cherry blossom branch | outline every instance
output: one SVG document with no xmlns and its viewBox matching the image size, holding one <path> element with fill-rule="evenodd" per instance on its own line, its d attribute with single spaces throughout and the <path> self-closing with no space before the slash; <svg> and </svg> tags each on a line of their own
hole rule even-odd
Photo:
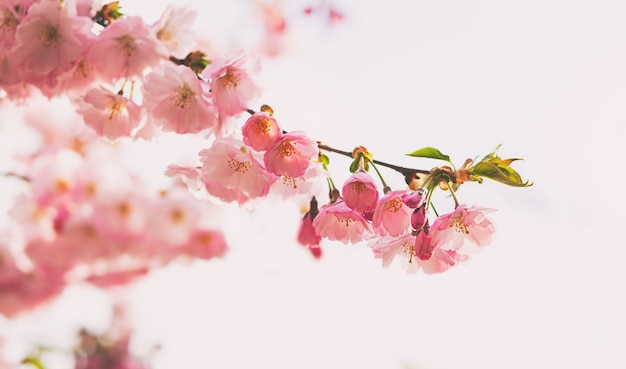
<svg viewBox="0 0 626 369">
<path fill-rule="evenodd" d="M 394 170 L 402 174 L 406 177 L 417 173 L 429 175 L 430 174 L 430 170 L 425 170 L 410 168 L 399 166 L 381 161 L 374 159 L 370 160 L 375 164 L 380 165 Z M 345 151 L 337 149 L 322 143 L 318 142 L 318 149 L 335 153 L 346 156 L 352 158 L 353 156 L 352 152 Z"/>
</svg>

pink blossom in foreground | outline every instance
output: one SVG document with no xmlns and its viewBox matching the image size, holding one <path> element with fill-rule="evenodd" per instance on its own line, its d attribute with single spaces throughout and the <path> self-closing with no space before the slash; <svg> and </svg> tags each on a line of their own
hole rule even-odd
<svg viewBox="0 0 626 369">
<path fill-rule="evenodd" d="M 382 259 L 382 266 L 385 268 L 389 267 L 395 257 L 400 256 L 403 267 L 408 273 L 415 273 L 419 271 L 421 266 L 421 261 L 415 255 L 414 245 L 416 237 L 410 234 L 406 234 L 396 238 L 387 237 L 381 238 L 369 245 L 372 249 L 376 258 Z"/>
<path fill-rule="evenodd" d="M 325 173 L 323 169 L 320 165 L 312 165 L 303 176 L 297 177 L 280 176 L 272 186 L 271 191 L 279 195 L 284 198 L 288 198 L 303 194 L 316 193 L 320 193 L 322 184 L 319 180 L 325 176 Z"/>
<path fill-rule="evenodd" d="M 247 120 L 242 128 L 243 141 L 257 151 L 264 151 L 273 147 L 282 134 L 281 130 L 275 118 L 264 112 L 256 112 Z"/>
<path fill-rule="evenodd" d="M 381 198 L 373 214 L 372 223 L 376 232 L 381 235 L 385 235 L 398 236 L 407 232 L 410 224 L 410 216 L 412 211 L 402 200 L 403 195 L 404 195 L 408 192 L 404 190 L 390 191 L 389 193 Z"/>
<path fill-rule="evenodd" d="M 167 57 L 167 51 L 162 44 L 158 41 L 153 33 L 144 23 L 141 17 L 132 16 L 119 19 L 108 26 L 98 35 L 91 47 L 88 54 L 89 61 L 103 74 L 103 78 L 110 79 L 141 77 L 146 68 L 156 66 Z"/>
<path fill-rule="evenodd" d="M 204 93 L 199 79 L 188 67 L 180 65 L 164 64 L 146 76 L 142 89 L 144 97 L 144 105 L 157 126 L 161 126 L 163 131 L 172 131 L 178 133 L 196 133 L 205 129 L 212 128 L 217 124 L 217 115 L 211 101 Z"/>
<path fill-rule="evenodd" d="M 249 200 L 267 195 L 271 185 L 277 178 L 269 173 L 265 169 L 253 155 L 250 148 L 241 141 L 233 138 L 218 138 L 210 148 L 202 150 L 199 154 L 202 162 L 201 175 L 206 188 L 209 193 L 227 202 L 236 201 L 241 204 Z"/>
<path fill-rule="evenodd" d="M 150 26 L 159 41 L 166 47 L 169 54 L 181 58 L 187 55 L 193 47 L 195 42 L 195 33 L 192 28 L 197 16 L 197 12 L 194 7 L 168 4 L 167 8 L 160 18 L 160 19 Z"/>
<path fill-rule="evenodd" d="M 348 207 L 342 200 L 325 206 L 315 218 L 313 222 L 314 227 L 320 236 L 332 240 L 336 240 L 347 244 L 349 242 L 355 244 L 368 237 L 372 232 L 369 222 L 362 216 L 360 212 L 356 212 Z"/>
<path fill-rule="evenodd" d="M 458 264 L 468 260 L 469 256 L 459 254 L 451 250 L 445 250 L 439 248 L 435 249 L 431 258 L 427 260 L 421 260 L 421 264 L 422 270 L 425 274 L 430 274 L 441 273 L 446 271 Z"/>
<path fill-rule="evenodd" d="M 132 137 L 142 122 L 142 113 L 141 109 L 137 104 L 123 96 L 112 92 L 102 87 L 89 90 L 86 94 L 83 99 L 78 101 L 78 113 L 82 115 L 86 124 L 92 128 L 97 134 L 112 140 L 122 137 Z"/>
<path fill-rule="evenodd" d="M 452 250 L 460 254 L 474 254 L 482 247 L 491 243 L 495 228 L 491 221 L 486 218 L 484 213 L 493 211 L 494 210 L 480 207 L 468 207 L 464 204 L 459 206 L 452 212 L 441 216 L 436 219 L 430 228 L 429 233 L 436 248 L 441 248 L 445 250 Z M 470 240 L 471 244 L 465 242 Z"/>
<path fill-rule="evenodd" d="M 305 174 L 313 159 L 318 157 L 319 151 L 317 144 L 300 131 L 296 131 L 284 135 L 278 140 L 274 146 L 266 151 L 264 155 L 264 162 L 268 171 L 278 176 L 299 177 Z"/>
<path fill-rule="evenodd" d="M 83 55 L 87 41 L 91 36 L 90 28 L 92 23 L 88 18 L 76 17 L 75 8 L 70 5 L 60 7 L 58 1 L 50 0 L 43 0 L 30 6 L 26 15 L 16 29 L 15 38 L 15 44 L 12 57 L 16 58 L 28 82 L 39 85 L 50 84 L 61 73 L 69 70 L 78 59 Z M 42 77 L 47 75 L 48 81 Z"/>
<path fill-rule="evenodd" d="M 213 99 L 220 115 L 225 117 L 237 115 L 248 109 L 248 104 L 253 98 L 259 94 L 259 90 L 256 84 L 251 78 L 251 74 L 257 71 L 258 67 L 255 65 L 251 66 L 246 56 L 241 54 L 236 56 L 228 58 L 220 58 L 215 60 L 202 72 L 202 76 L 206 79 L 210 81 L 211 90 L 213 94 Z"/>
<path fill-rule="evenodd" d="M 358 170 L 347 179 L 342 188 L 342 197 L 346 205 L 355 211 L 368 212 L 373 211 L 377 204 L 379 196 L 376 184 L 370 174 L 363 170 Z"/>
<path fill-rule="evenodd" d="M 322 257 L 322 251 L 320 245 L 321 241 L 321 237 L 316 230 L 311 219 L 311 213 L 307 212 L 304 217 L 300 226 L 297 237 L 298 242 L 303 246 L 307 247 L 313 256 L 318 259 Z"/>
</svg>

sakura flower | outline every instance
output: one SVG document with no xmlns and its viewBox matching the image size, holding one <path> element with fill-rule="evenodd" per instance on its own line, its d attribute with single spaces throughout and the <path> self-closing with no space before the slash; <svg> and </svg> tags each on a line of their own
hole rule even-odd
<svg viewBox="0 0 626 369">
<path fill-rule="evenodd" d="M 198 204 L 188 191 L 177 189 L 169 191 L 165 195 L 150 205 L 150 211 L 153 215 L 149 219 L 149 224 L 148 226 L 151 231 L 151 236 L 170 245 L 183 244 L 189 239 L 190 235 L 198 226 L 198 222 L 201 215 L 201 210 L 198 206 Z"/>
<path fill-rule="evenodd" d="M 144 195 L 135 191 L 127 191 L 123 192 L 113 192 L 101 193 L 94 202 L 93 222 L 98 232 L 104 235 L 108 238 L 125 241 L 141 238 L 147 228 L 147 226 L 151 209 L 147 200 Z"/>
<path fill-rule="evenodd" d="M 383 235 L 389 234 L 392 236 L 398 236 L 407 232 L 410 222 L 410 217 L 412 210 L 403 202 L 402 197 L 408 192 L 403 190 L 399 190 L 390 192 L 382 198 L 380 200 L 374 211 L 372 221 L 374 228 L 378 234 Z"/>
<path fill-rule="evenodd" d="M 202 72 L 202 76 L 206 79 L 210 81 L 211 90 L 213 94 L 213 99 L 220 115 L 224 117 L 239 115 L 242 112 L 247 110 L 247 104 L 259 93 L 259 89 L 251 77 L 251 73 L 257 72 L 258 68 L 256 65 L 251 66 L 247 58 L 242 54 L 228 58 L 220 58 L 215 60 Z"/>
<path fill-rule="evenodd" d="M 243 141 L 257 151 L 264 151 L 274 146 L 276 142 L 282 134 L 281 130 L 276 121 L 272 116 L 265 112 L 256 112 L 246 122 L 242 128 Z"/>
<path fill-rule="evenodd" d="M 92 128 L 97 134 L 112 140 L 122 137 L 132 137 L 142 122 L 142 114 L 141 109 L 137 104 L 121 95 L 112 92 L 102 87 L 98 87 L 90 90 L 86 93 L 82 101 L 78 101 L 78 113 L 82 115 L 86 124 Z"/>
<path fill-rule="evenodd" d="M 278 176 L 299 177 L 305 174 L 311 163 L 313 158 L 317 158 L 319 151 L 317 144 L 300 131 L 295 131 L 282 136 L 271 149 L 267 150 L 264 155 L 264 162 L 268 171 Z"/>
<path fill-rule="evenodd" d="M 272 186 L 271 191 L 278 194 L 284 198 L 288 198 L 302 194 L 313 193 L 321 193 L 323 185 L 318 179 L 324 177 L 325 173 L 320 165 L 311 165 L 304 175 L 297 177 L 281 176 Z"/>
<path fill-rule="evenodd" d="M 75 62 L 83 55 L 87 41 L 91 36 L 90 28 L 92 23 L 88 18 L 76 17 L 75 8 L 70 5 L 60 6 L 58 1 L 52 0 L 43 0 L 30 6 L 26 15 L 16 29 L 13 56 L 20 61 L 21 67 L 26 74 L 27 80 L 33 83 L 41 84 L 42 76 L 48 76 L 51 80 L 61 73 L 70 69 Z"/>
<path fill-rule="evenodd" d="M 347 179 L 342 188 L 342 197 L 347 206 L 356 211 L 367 212 L 373 211 L 377 204 L 379 196 L 374 180 L 365 170 L 358 170 Z"/>
<path fill-rule="evenodd" d="M 186 255 L 197 258 L 207 260 L 216 257 L 220 257 L 224 256 L 228 249 L 224 236 L 221 232 L 213 230 L 201 229 L 197 229 L 191 233 L 189 239 L 186 244 L 182 245 L 179 249 L 183 251 Z"/>
<path fill-rule="evenodd" d="M 468 260 L 469 256 L 459 254 L 452 250 L 444 250 L 440 248 L 435 249 L 431 258 L 427 260 L 421 260 L 421 264 L 422 270 L 425 274 L 430 274 L 441 273 L 446 271 L 458 264 Z"/>
<path fill-rule="evenodd" d="M 117 20 L 105 28 L 94 41 L 88 53 L 89 61 L 108 79 L 140 77 L 146 68 L 155 66 L 167 57 L 167 51 L 148 27 L 144 23 L 141 17 L 133 16 Z"/>
<path fill-rule="evenodd" d="M 421 266 L 421 261 L 415 255 L 415 241 L 416 237 L 410 234 L 405 234 L 397 238 L 386 237 L 380 238 L 376 241 L 369 244 L 376 258 L 382 258 L 382 266 L 385 268 L 389 267 L 395 257 L 400 255 L 403 268 L 409 273 L 415 273 L 419 271 Z"/>
<path fill-rule="evenodd" d="M 20 6 L 21 1 L 17 0 L 2 0 L 0 3 L 0 49 L 4 49 L 9 50 L 14 45 L 15 33 L 17 27 L 20 23 L 26 11 L 26 6 Z"/>
<path fill-rule="evenodd" d="M 32 186 L 35 198 L 40 205 L 50 205 L 67 204 L 73 202 L 73 190 L 76 185 L 77 176 L 84 163 L 84 159 L 76 152 L 68 149 L 63 149 L 56 152 L 39 156 L 33 161 L 30 173 L 32 180 Z"/>
<path fill-rule="evenodd" d="M 180 65 L 165 64 L 147 75 L 142 88 L 144 96 L 144 103 L 157 126 L 161 126 L 164 131 L 173 131 L 177 133 L 195 133 L 205 129 L 214 127 L 217 122 L 217 115 L 208 96 L 205 95 L 202 89 L 201 82 L 188 67 Z"/>
<path fill-rule="evenodd" d="M 192 27 L 197 17 L 197 13 L 195 9 L 189 6 L 182 6 L 169 4 L 165 11 L 162 15 L 160 19 L 150 26 L 159 41 L 166 47 L 169 54 L 178 57 L 184 57 L 190 51 L 194 44 L 195 34 Z"/>
<path fill-rule="evenodd" d="M 321 237 L 327 238 L 331 240 L 337 240 L 343 243 L 357 243 L 370 235 L 372 231 L 370 224 L 360 213 L 350 209 L 342 200 L 325 206 L 315 218 L 313 221 L 313 226 Z"/>
<path fill-rule="evenodd" d="M 451 250 L 461 254 L 474 254 L 481 248 L 491 243 L 495 228 L 491 221 L 485 217 L 485 213 L 493 211 L 493 209 L 472 206 L 468 208 L 467 205 L 462 204 L 456 208 L 453 212 L 441 216 L 436 219 L 430 228 L 430 234 L 436 247 L 446 250 Z M 464 241 L 471 241 L 471 245 Z"/>
<path fill-rule="evenodd" d="M 277 178 L 269 173 L 265 169 L 253 155 L 249 147 L 245 146 L 242 141 L 232 138 L 218 138 L 209 149 L 202 150 L 199 154 L 203 164 L 201 170 L 202 179 L 209 193 L 227 202 L 236 201 L 241 204 L 251 199 L 266 196 L 271 185 Z"/>
</svg>

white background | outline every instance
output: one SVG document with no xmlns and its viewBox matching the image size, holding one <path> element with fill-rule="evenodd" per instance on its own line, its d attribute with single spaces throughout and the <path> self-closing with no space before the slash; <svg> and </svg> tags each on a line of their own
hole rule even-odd
<svg viewBox="0 0 626 369">
<path fill-rule="evenodd" d="M 232 249 L 226 259 L 169 268 L 135 285 L 129 294 L 137 329 L 136 350 L 144 351 L 157 342 L 163 346 L 155 360 L 156 368 L 380 368 L 397 369 L 478 368 L 626 368 L 625 270 L 622 264 L 626 253 L 622 162 L 626 132 L 626 4 L 622 1 L 336 1 L 347 20 L 329 30 L 320 18 L 309 19 L 296 14 L 305 2 L 283 2 L 295 19 L 285 56 L 263 60 L 263 102 L 272 105 L 286 130 L 303 129 L 312 137 L 348 151 L 363 144 L 380 160 L 429 169 L 435 162 L 403 157 L 422 146 L 436 146 L 460 165 L 465 159 L 486 154 L 502 142 L 501 157 L 524 157 L 515 167 L 535 184 L 528 189 L 510 188 L 490 182 L 466 185 L 459 193 L 461 201 L 499 209 L 492 217 L 498 229 L 493 245 L 470 262 L 439 276 L 407 275 L 395 264 L 383 270 L 365 245 L 324 244 L 324 259 L 315 262 L 294 240 L 300 215 L 295 204 L 265 203 L 243 209 L 227 208 L 225 231 Z M 87 288 L 72 289 L 48 310 L 6 325 L 26 341 L 61 339 L 79 324 L 103 328 L 105 299 L 97 292 Z M 199 27 L 219 53 L 253 46 L 258 26 L 250 13 L 250 2 L 202 2 Z M 136 10 L 154 20 L 164 8 L 137 1 L 124 7 L 129 15 Z M 331 156 L 331 169 L 339 183 L 347 177 L 348 159 Z M 403 179 L 389 171 L 382 172 L 398 188 Z"/>
</svg>

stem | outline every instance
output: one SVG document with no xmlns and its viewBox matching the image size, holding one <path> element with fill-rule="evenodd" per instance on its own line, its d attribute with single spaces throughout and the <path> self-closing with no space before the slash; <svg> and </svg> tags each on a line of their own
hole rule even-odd
<svg viewBox="0 0 626 369">
<path fill-rule="evenodd" d="M 430 170 L 425 170 L 409 168 L 403 167 L 380 161 L 375 159 L 371 159 L 372 163 L 392 169 L 406 176 L 407 175 L 415 173 L 430 174 Z M 352 152 L 345 151 L 337 149 L 321 143 L 318 143 L 318 149 L 333 152 L 345 156 L 352 158 Z"/>
<path fill-rule="evenodd" d="M 438 212 L 434 206 L 435 205 L 431 203 L 433 202 L 429 202 L 430 206 L 431 206 L 434 213 L 435 213 L 436 217 L 440 217 L 439 216 Z"/>
<path fill-rule="evenodd" d="M 385 189 L 389 188 L 382 175 L 379 171 L 377 167 L 374 163 L 373 160 L 364 155 L 362 155 L 372 166 L 376 172 L 380 179 Z"/>
<path fill-rule="evenodd" d="M 455 210 L 460 204 L 457 198 L 454 189 L 453 191 L 452 183 L 449 179 L 447 182 L 448 188 L 450 192 L 452 197 L 453 197 L 455 204 Z"/>
</svg>

